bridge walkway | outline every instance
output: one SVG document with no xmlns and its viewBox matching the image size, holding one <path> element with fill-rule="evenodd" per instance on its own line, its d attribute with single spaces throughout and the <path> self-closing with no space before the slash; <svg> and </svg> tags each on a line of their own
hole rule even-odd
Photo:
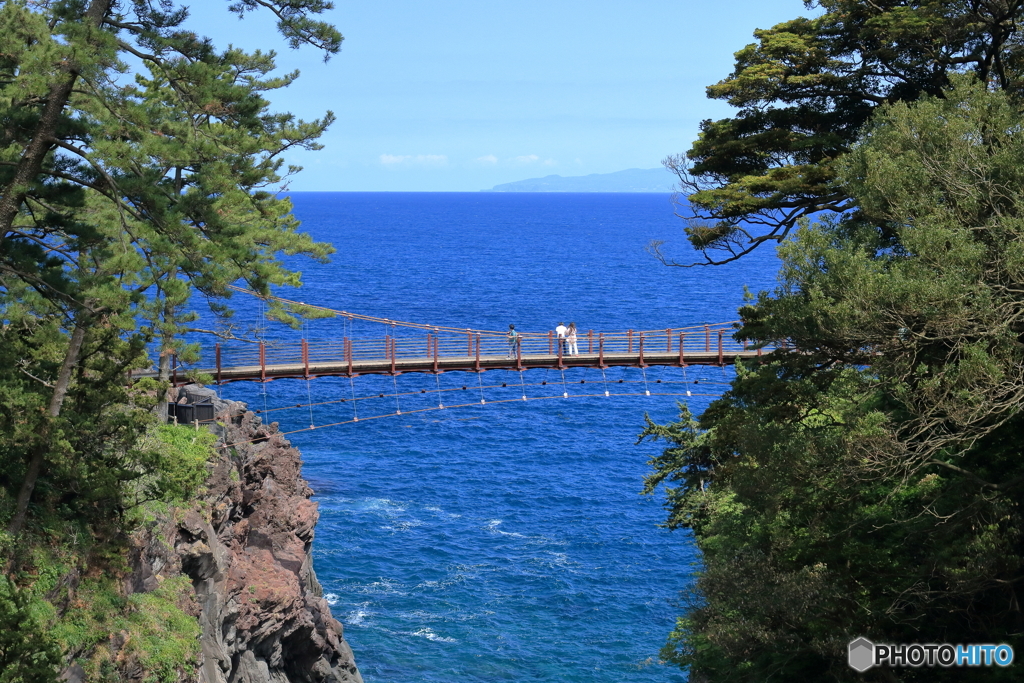
<svg viewBox="0 0 1024 683">
<path fill-rule="evenodd" d="M 672 366 L 734 364 L 737 359 L 758 357 L 768 350 L 752 349 L 726 335 L 732 329 L 726 324 L 659 330 L 610 333 L 587 332 L 578 335 L 577 354 L 569 354 L 570 347 L 549 333 L 523 333 L 513 348 L 503 333 L 468 330 L 460 332 L 450 330 L 418 336 L 390 336 L 373 339 L 344 338 L 330 341 L 281 341 L 218 345 L 205 354 L 206 362 L 187 368 L 172 362 L 174 384 L 184 383 L 187 370 L 197 370 L 212 377 L 218 383 L 237 381 L 265 381 L 281 378 L 309 378 L 330 376 L 395 375 L 406 373 L 441 373 L 451 371 L 482 372 L 493 370 L 508 370 Z M 156 370 L 136 372 L 135 377 L 155 377 Z"/>
</svg>

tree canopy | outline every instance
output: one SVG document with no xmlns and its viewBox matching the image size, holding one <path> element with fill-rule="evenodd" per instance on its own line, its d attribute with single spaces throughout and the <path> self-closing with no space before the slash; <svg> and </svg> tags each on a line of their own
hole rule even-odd
<svg viewBox="0 0 1024 683">
<path fill-rule="evenodd" d="M 6 525 L 12 534 L 21 530 L 39 472 L 65 455 L 78 462 L 102 463 L 101 451 L 131 452 L 143 410 L 130 420 L 122 406 L 136 405 L 123 382 L 127 370 L 147 362 L 146 344 L 158 340 L 162 369 L 171 350 L 183 351 L 182 333 L 194 316 L 188 301 L 208 301 L 216 313 L 227 314 L 228 285 L 239 281 L 264 294 L 273 285 L 298 285 L 299 277 L 279 261 L 281 253 L 325 259 L 331 248 L 300 233 L 288 199 L 277 195 L 286 176 L 299 169 L 285 166 L 281 154 L 292 148 L 318 149 L 317 140 L 334 118 L 330 112 L 311 122 L 271 111 L 266 94 L 288 86 L 299 74 L 273 75 L 275 53 L 216 48 L 211 40 L 183 28 L 188 9 L 172 2 L 77 0 L 31 3 L 9 0 L 0 6 L 0 216 L 0 346 L 6 356 L 0 389 L 21 411 L 3 416 L 2 446 L 9 456 L 0 474 L 5 488 L 19 489 Z M 340 49 L 341 34 L 315 17 L 332 6 L 321 0 L 261 0 L 237 2 L 224 9 L 240 15 L 262 7 L 276 15 L 280 30 L 292 48 L 309 43 L 329 57 Z M 112 428 L 124 438 L 99 438 Z"/>
<path fill-rule="evenodd" d="M 315 149 L 333 114 L 309 122 L 271 109 L 269 95 L 291 84 L 299 73 L 275 74 L 275 53 L 216 47 L 211 39 L 186 30 L 187 8 L 170 0 L 6 0 L 0 6 L 0 437 L 0 550 L 9 580 L 0 587 L 0 620 L 16 634 L 0 644 L 1 680 L 56 681 L 56 666 L 82 654 L 54 621 L 60 617 L 39 587 L 38 575 L 57 572 L 44 558 L 62 555 L 70 564 L 59 571 L 105 576 L 107 569 L 83 564 L 113 562 L 112 583 L 134 507 L 147 501 L 182 502 L 205 476 L 211 440 L 190 436 L 185 448 L 171 428 L 157 429 L 156 407 L 167 382 L 127 382 L 131 369 L 157 362 L 166 375 L 168 353 L 189 353 L 183 339 L 201 303 L 227 318 L 229 285 L 240 282 L 265 295 L 273 285 L 299 285 L 299 275 L 282 265 L 282 254 L 325 259 L 332 249 L 300 232 L 287 198 L 280 195 L 288 176 L 300 169 L 286 166 L 281 155 L 293 148 Z M 328 58 L 339 51 L 342 37 L 333 26 L 317 18 L 332 6 L 323 0 L 239 0 L 223 8 L 240 16 L 257 9 L 271 12 L 290 47 L 311 46 Z M 294 312 L 278 307 L 271 314 L 288 322 Z M 99 643 L 110 634 L 78 633 Z"/>
<path fill-rule="evenodd" d="M 882 105 L 847 154 L 834 165 L 837 180 L 861 211 L 804 225 L 781 248 L 780 286 L 743 309 L 739 337 L 758 344 L 787 344 L 760 364 L 740 368 L 730 390 L 696 421 L 686 411 L 675 425 L 649 424 L 640 438 L 666 440 L 670 446 L 654 459 L 645 490 L 667 486 L 668 526 L 692 528 L 705 558 L 694 600 L 672 635 L 665 657 L 717 681 L 812 680 L 1011 680 L 1010 670 L 919 669 L 871 670 L 863 677 L 846 666 L 846 645 L 859 635 L 880 643 L 1009 643 L 1020 650 L 1024 625 L 1017 592 L 1024 577 L 1024 445 L 1024 289 L 1024 123 L 1014 96 L 969 78 L 954 78 L 942 95 Z"/>
<path fill-rule="evenodd" d="M 1024 0 L 804 0 L 817 15 L 784 22 L 769 29 L 755 31 L 756 42 L 737 52 L 734 73 L 706 90 L 709 98 L 724 100 L 738 110 L 732 118 L 702 121 L 699 137 L 687 153 L 668 156 L 663 163 L 680 178 L 680 191 L 687 199 L 679 205 L 689 243 L 704 256 L 692 264 L 665 256 L 661 242 L 651 242 L 650 251 L 670 265 L 708 265 L 734 260 L 766 243 L 777 243 L 791 234 L 801 219 L 821 212 L 852 210 L 857 204 L 848 187 L 837 178 L 838 163 L 849 151 L 877 106 L 930 95 L 940 97 L 955 73 L 972 73 L 981 81 L 1017 96 L 1021 92 L 1024 63 L 1020 27 L 1024 14 Z"/>
</svg>

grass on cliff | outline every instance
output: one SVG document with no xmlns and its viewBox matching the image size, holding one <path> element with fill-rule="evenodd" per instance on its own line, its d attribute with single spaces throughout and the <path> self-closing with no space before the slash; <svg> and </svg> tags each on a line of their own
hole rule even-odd
<svg viewBox="0 0 1024 683">
<path fill-rule="evenodd" d="M 113 683 L 130 680 L 145 683 L 171 683 L 195 673 L 200 652 L 200 627 L 195 615 L 194 590 L 187 576 L 156 577 L 161 584 L 152 592 L 128 593 L 130 534 L 142 525 L 156 530 L 179 509 L 195 504 L 206 479 L 208 464 L 215 455 L 213 433 L 189 426 L 160 425 L 150 429 L 137 447 L 147 454 L 134 474 L 125 477 L 120 501 L 105 514 L 82 515 L 80 510 L 51 497 L 34 506 L 29 528 L 16 540 L 0 531 L 0 553 L 8 559 L 5 581 L 0 581 L 0 683 L 56 683 L 58 671 L 77 661 L 88 683 Z M 170 547 L 175 539 L 157 539 Z"/>
</svg>

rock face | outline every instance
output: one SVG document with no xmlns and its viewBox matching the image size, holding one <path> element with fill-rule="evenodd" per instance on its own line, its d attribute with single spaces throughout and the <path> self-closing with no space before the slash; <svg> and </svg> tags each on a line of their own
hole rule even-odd
<svg viewBox="0 0 1024 683">
<path fill-rule="evenodd" d="M 161 543 L 142 543 L 135 559 L 131 590 L 146 590 L 158 572 L 178 569 L 192 579 L 202 631 L 202 663 L 198 678 L 202 683 L 362 683 L 340 623 L 333 618 L 312 567 L 310 549 L 318 516 L 317 505 L 309 500 L 312 491 L 302 477 L 300 455 L 277 431 L 276 423 L 265 425 L 241 403 L 219 401 L 212 391 L 189 387 L 191 393 L 205 393 L 214 399 L 218 418 L 227 426 L 219 429 L 222 443 L 231 444 L 213 467 L 202 506 L 177 514 L 173 529 L 153 529 L 150 533 L 173 539 L 173 552 Z"/>
</svg>

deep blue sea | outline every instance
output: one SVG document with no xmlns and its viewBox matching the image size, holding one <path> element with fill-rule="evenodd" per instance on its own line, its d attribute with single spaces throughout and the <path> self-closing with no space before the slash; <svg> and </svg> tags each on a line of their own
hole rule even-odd
<svg viewBox="0 0 1024 683">
<path fill-rule="evenodd" d="M 674 603 L 701 562 L 688 533 L 658 528 L 665 515 L 659 499 L 639 496 L 648 458 L 660 451 L 658 445 L 634 445 L 648 412 L 657 422 L 676 418 L 679 399 L 698 412 L 730 381 L 730 368 L 638 369 L 566 371 L 528 371 L 526 393 L 560 398 L 450 408 L 297 433 L 289 437 L 301 451 L 321 515 L 314 544 L 315 568 L 367 683 L 545 681 L 601 683 L 685 681 L 683 672 L 658 663 L 658 654 L 680 610 Z M 774 287 L 776 258 L 766 251 L 723 268 L 665 268 L 643 250 L 651 239 L 671 239 L 681 260 L 691 257 L 667 194 L 298 193 L 291 196 L 304 230 L 337 249 L 329 265 L 295 261 L 306 283 L 301 292 L 281 291 L 282 296 L 378 317 L 471 328 L 549 331 L 560 321 L 575 321 L 581 330 L 649 329 L 733 320 L 747 285 L 752 291 Z M 352 403 L 331 402 L 346 396 L 426 390 L 435 392 L 397 399 L 404 412 L 438 403 L 436 389 L 451 390 L 449 405 L 479 399 L 478 384 L 520 383 L 515 373 L 494 370 L 480 378 L 466 373 L 325 379 L 228 384 L 221 395 L 267 408 L 313 402 L 321 405 L 267 413 L 285 431 L 351 419 Z M 573 395 L 592 393 L 597 381 L 618 381 L 636 397 L 560 397 L 563 385 Z M 395 397 L 358 402 L 361 418 L 396 411 Z M 337 323 L 313 322 L 302 332 L 311 340 L 338 335 Z M 238 323 L 256 324 L 256 304 L 237 297 Z M 692 396 L 644 396 L 643 380 L 681 393 L 690 388 Z M 381 338 L 380 325 L 354 322 L 344 334 Z M 519 387 L 484 390 L 489 401 L 518 396 Z M 296 335 L 274 328 L 268 336 Z"/>
</svg>

